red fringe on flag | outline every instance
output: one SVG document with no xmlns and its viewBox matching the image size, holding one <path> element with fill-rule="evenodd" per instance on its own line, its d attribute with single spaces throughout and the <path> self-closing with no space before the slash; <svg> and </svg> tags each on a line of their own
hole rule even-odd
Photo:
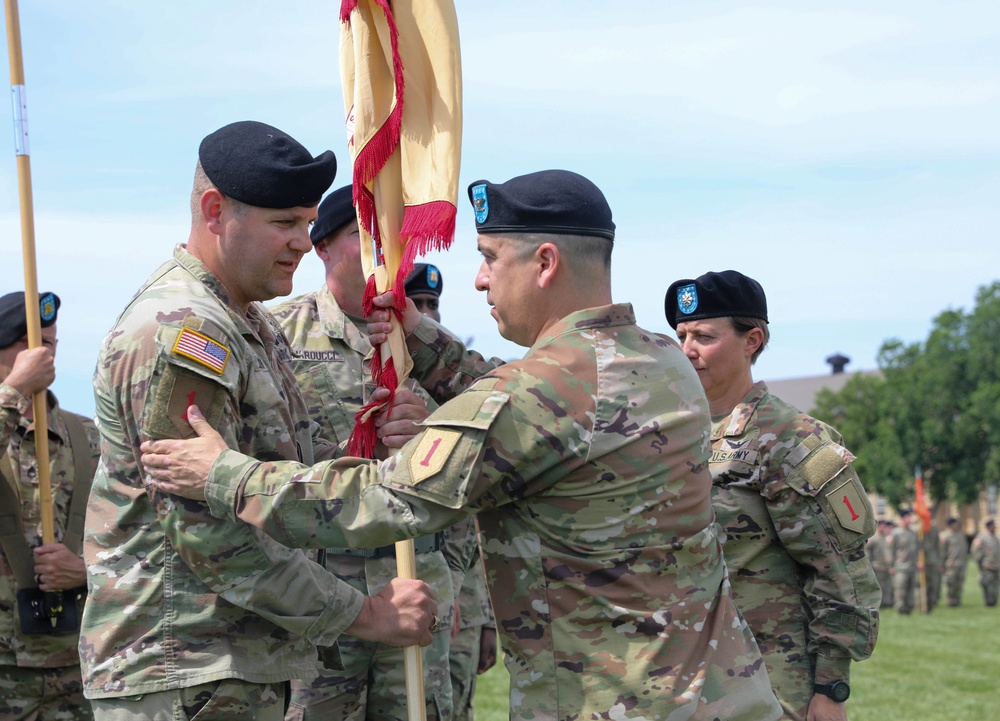
<svg viewBox="0 0 1000 721">
<path fill-rule="evenodd" d="M 370 232 L 368 225 L 374 216 L 373 212 L 362 215 L 362 196 L 366 190 L 365 185 L 373 180 L 399 145 L 402 122 L 404 91 L 404 79 L 402 61 L 398 46 L 399 34 L 388 0 L 373 0 L 384 12 L 390 38 L 393 67 L 395 103 L 387 119 L 363 147 L 357 148 L 357 153 L 353 161 L 353 199 L 364 226 Z M 343 0 L 341 11 L 341 22 L 347 22 L 353 9 L 357 6 L 356 0 Z"/>
<path fill-rule="evenodd" d="M 361 408 L 356 415 L 354 428 L 348 440 L 347 450 L 349 455 L 365 458 L 373 458 L 378 441 L 374 410 L 379 409 L 385 413 L 389 412 L 394 404 L 396 390 L 399 382 L 394 363 L 390 357 L 383 365 L 380 348 L 375 348 L 372 364 L 373 378 L 376 386 L 389 389 L 390 395 L 387 401 L 380 403 L 370 401 Z"/>
<path fill-rule="evenodd" d="M 415 246 L 414 256 L 421 256 L 432 250 L 448 250 L 454 238 L 456 221 L 456 206 L 446 201 L 435 201 L 428 203 L 406 207 L 400 234 L 401 241 L 407 244 L 407 251 L 411 246 Z"/>
</svg>

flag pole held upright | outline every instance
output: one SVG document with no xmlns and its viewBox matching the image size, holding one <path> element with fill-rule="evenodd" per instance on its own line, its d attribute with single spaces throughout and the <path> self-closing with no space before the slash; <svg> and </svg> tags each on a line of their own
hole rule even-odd
<svg viewBox="0 0 1000 721">
<path fill-rule="evenodd" d="M 457 17 L 451 0 L 341 0 L 341 34 L 340 63 L 352 167 L 353 198 L 359 221 L 362 264 L 369 281 L 363 299 L 366 310 L 375 295 L 393 289 L 398 312 L 405 304 L 405 281 L 416 257 L 430 250 L 446 250 L 454 239 L 461 140 L 461 70 Z M 373 384 L 390 389 L 390 399 L 383 404 L 368 401 L 359 413 L 349 443 L 350 454 L 371 458 L 377 443 L 374 414 L 391 410 L 394 394 L 413 367 L 400 324 L 395 316 L 387 342 L 374 350 L 371 364 Z M 409 721 L 424 721 L 426 712 L 421 649 L 415 646 L 404 649 Z M 396 543 L 397 573 L 402 578 L 417 578 L 413 541 Z"/>
<path fill-rule="evenodd" d="M 41 324 L 36 265 L 32 193 L 26 99 L 17 0 L 5 0 L 5 9 L 11 82 L 16 159 L 19 187 L 27 331 L 29 349 L 41 346 Z M 54 512 L 51 492 L 47 420 L 47 390 L 41 390 L 33 395 L 33 405 L 43 542 L 49 544 L 55 542 L 54 525 Z"/>
</svg>

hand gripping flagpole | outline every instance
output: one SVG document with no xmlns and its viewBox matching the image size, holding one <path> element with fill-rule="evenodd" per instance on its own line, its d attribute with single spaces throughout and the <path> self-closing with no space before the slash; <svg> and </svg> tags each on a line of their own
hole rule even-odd
<svg viewBox="0 0 1000 721">
<path fill-rule="evenodd" d="M 41 325 L 35 249 L 32 193 L 25 86 L 17 0 L 5 0 L 5 10 L 11 83 L 16 160 L 19 185 L 25 291 L 25 306 L 29 349 L 41 346 Z M 43 389 L 33 395 L 34 428 L 43 544 L 55 543 L 53 502 L 51 493 L 47 417 L 47 390 Z M 53 627 L 62 608 L 59 602 L 49 604 L 49 612 Z"/>
</svg>

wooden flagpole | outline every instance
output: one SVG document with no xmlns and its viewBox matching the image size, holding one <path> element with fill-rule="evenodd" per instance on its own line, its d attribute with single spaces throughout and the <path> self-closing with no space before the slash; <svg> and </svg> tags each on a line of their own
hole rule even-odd
<svg viewBox="0 0 1000 721">
<path fill-rule="evenodd" d="M 17 0 L 5 0 L 5 9 L 11 82 L 19 192 L 25 289 L 25 306 L 29 349 L 41 346 L 41 326 L 35 250 L 32 192 L 24 75 Z M 47 417 L 47 390 L 40 390 L 33 395 L 33 403 L 38 479 L 43 541 L 46 545 L 54 542 L 54 511 L 51 493 Z"/>
</svg>

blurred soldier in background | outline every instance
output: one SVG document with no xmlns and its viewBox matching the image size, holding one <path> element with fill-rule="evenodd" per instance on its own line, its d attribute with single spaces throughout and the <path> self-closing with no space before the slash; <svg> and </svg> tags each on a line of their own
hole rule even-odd
<svg viewBox="0 0 1000 721">
<path fill-rule="evenodd" d="M 902 509 L 900 513 L 900 525 L 893 530 L 891 537 L 893 590 L 895 606 L 898 613 L 906 615 L 912 613 L 917 599 L 915 594 L 920 593 L 919 574 L 919 542 L 915 524 L 923 521 L 908 509 Z"/>
<path fill-rule="evenodd" d="M 871 562 L 882 593 L 880 608 L 893 606 L 892 578 L 891 574 L 892 560 L 892 553 L 889 541 L 889 536 L 894 526 L 893 522 L 887 519 L 879 519 L 876 532 L 868 541 L 866 552 Z"/>
<path fill-rule="evenodd" d="M 41 346 L 28 349 L 24 292 L 13 292 L 0 299 L 0 512 L 0 699 L 0 718 L 9 721 L 28 719 L 43 721 L 91 718 L 90 704 L 83 695 L 79 657 L 79 618 L 86 595 L 86 573 L 82 550 L 86 501 L 99 458 L 98 432 L 92 420 L 61 410 L 53 393 L 46 391 L 49 461 L 55 542 L 43 545 L 33 402 L 34 393 L 45 391 L 54 380 L 59 298 L 50 292 L 40 296 Z M 54 626 L 42 604 L 57 600 L 46 592 L 58 592 L 63 609 Z"/>
<path fill-rule="evenodd" d="M 979 567 L 980 584 L 983 590 L 985 604 L 991 607 L 996 605 L 1000 588 L 1000 540 L 996 535 L 996 525 L 994 519 L 990 518 L 986 520 L 983 531 L 979 533 L 972 543 L 971 552 L 974 560 Z"/>
<path fill-rule="evenodd" d="M 962 596 L 967 566 L 969 545 L 966 536 L 962 531 L 959 519 L 951 516 L 947 521 L 947 528 L 940 538 L 943 551 L 945 581 L 947 590 L 947 602 L 949 606 L 956 607 L 961 605 Z"/>
</svg>

